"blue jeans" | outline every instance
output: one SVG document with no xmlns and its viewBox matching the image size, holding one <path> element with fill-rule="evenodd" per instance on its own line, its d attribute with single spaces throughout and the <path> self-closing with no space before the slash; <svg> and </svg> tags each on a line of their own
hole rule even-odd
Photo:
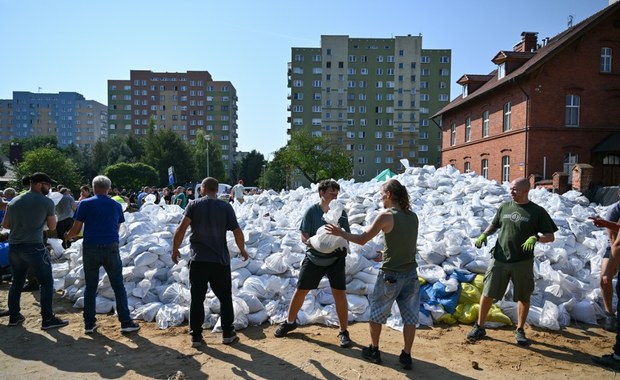
<svg viewBox="0 0 620 380">
<path fill-rule="evenodd" d="M 41 313 L 43 320 L 47 320 L 53 316 L 52 304 L 54 289 L 50 255 L 43 243 L 30 243 L 26 244 L 9 244 L 9 259 L 12 270 L 13 278 L 9 292 L 8 301 L 10 316 L 16 318 L 20 311 L 20 302 L 21 294 L 26 278 L 28 269 L 30 269 L 37 279 L 40 285 L 40 297 Z"/>
<path fill-rule="evenodd" d="M 83 314 L 85 325 L 93 325 L 96 321 L 96 297 L 99 278 L 99 270 L 101 266 L 105 269 L 115 296 L 118 318 L 121 323 L 131 321 L 128 305 L 127 296 L 122 274 L 122 263 L 120 258 L 118 242 L 111 244 L 83 244 L 83 264 L 85 280 L 84 303 L 84 307 Z"/>
</svg>

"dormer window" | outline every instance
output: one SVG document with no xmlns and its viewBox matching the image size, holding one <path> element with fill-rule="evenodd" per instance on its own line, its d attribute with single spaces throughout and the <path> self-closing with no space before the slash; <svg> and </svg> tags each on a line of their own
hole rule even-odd
<svg viewBox="0 0 620 380">
<path fill-rule="evenodd" d="M 464 84 L 463 86 L 462 84 L 462 96 L 463 98 L 467 97 L 468 93 L 468 84 Z"/>
<path fill-rule="evenodd" d="M 498 64 L 498 79 L 502 79 L 506 74 L 506 69 L 505 62 Z"/>
</svg>

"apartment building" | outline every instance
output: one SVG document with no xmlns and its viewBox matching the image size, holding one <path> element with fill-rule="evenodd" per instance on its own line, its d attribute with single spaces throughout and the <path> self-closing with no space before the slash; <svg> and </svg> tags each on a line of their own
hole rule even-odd
<svg viewBox="0 0 620 380">
<path fill-rule="evenodd" d="M 210 139 L 221 147 L 225 170 L 230 174 L 236 158 L 237 138 L 237 96 L 235 87 L 228 81 L 214 81 L 208 71 L 192 71 L 171 73 L 155 72 L 144 70 L 130 70 L 130 80 L 108 80 L 108 122 L 110 135 L 123 135 L 132 134 L 138 137 L 146 135 L 151 119 L 156 130 L 163 128 L 172 130 L 184 140 L 194 144 L 198 130 L 203 130 Z"/>
<path fill-rule="evenodd" d="M 75 92 L 43 93 L 38 93 L 15 91 L 11 100 L 0 100 L 0 142 L 7 142 L 16 138 L 27 138 L 37 136 L 56 136 L 60 147 L 74 144 L 79 147 L 91 148 L 100 139 L 105 139 L 107 135 L 107 106 L 93 100 L 86 100 L 83 95 Z"/>
<path fill-rule="evenodd" d="M 430 121 L 430 116 L 449 103 L 450 85 L 451 49 L 436 50 L 422 49 L 422 36 L 398 36 L 394 38 L 351 38 L 345 35 L 322 35 L 320 48 L 293 47 L 288 70 L 290 132 L 303 129 L 316 136 L 323 136 L 331 141 L 343 146 L 352 157 L 354 169 L 352 177 L 359 181 L 368 181 L 387 168 L 402 173 L 401 159 L 407 159 L 411 165 L 440 165 L 441 129 Z"/>
</svg>

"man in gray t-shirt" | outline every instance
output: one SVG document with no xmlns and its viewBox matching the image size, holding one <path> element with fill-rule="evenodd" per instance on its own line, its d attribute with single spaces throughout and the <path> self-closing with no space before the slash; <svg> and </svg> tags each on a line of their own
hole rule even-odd
<svg viewBox="0 0 620 380">
<path fill-rule="evenodd" d="M 10 288 L 8 301 L 10 318 L 8 326 L 18 326 L 26 319 L 20 312 L 20 295 L 29 269 L 33 272 L 40 285 L 40 300 L 42 320 L 42 329 L 46 330 L 68 325 L 68 321 L 59 319 L 53 314 L 52 303 L 54 289 L 50 256 L 43 240 L 43 230 L 45 225 L 51 230 L 56 229 L 56 220 L 53 201 L 46 196 L 54 182 L 46 173 L 36 173 L 28 178 L 30 183 L 30 190 L 17 197 L 8 205 L 2 226 L 10 230 L 9 239 L 9 259 L 13 274 L 13 280 Z"/>
</svg>

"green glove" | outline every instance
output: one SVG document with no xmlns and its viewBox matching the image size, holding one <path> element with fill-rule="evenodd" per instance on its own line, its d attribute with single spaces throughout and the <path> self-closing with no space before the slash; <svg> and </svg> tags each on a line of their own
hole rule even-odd
<svg viewBox="0 0 620 380">
<path fill-rule="evenodd" d="M 481 234 L 475 242 L 476 249 L 477 248 L 481 248 L 483 243 L 486 247 L 487 243 L 487 236 L 485 233 L 481 233 Z"/>
<path fill-rule="evenodd" d="M 535 244 L 538 240 L 539 239 L 535 236 L 530 236 L 522 245 L 523 250 L 526 251 L 533 251 L 534 249 Z"/>
</svg>

